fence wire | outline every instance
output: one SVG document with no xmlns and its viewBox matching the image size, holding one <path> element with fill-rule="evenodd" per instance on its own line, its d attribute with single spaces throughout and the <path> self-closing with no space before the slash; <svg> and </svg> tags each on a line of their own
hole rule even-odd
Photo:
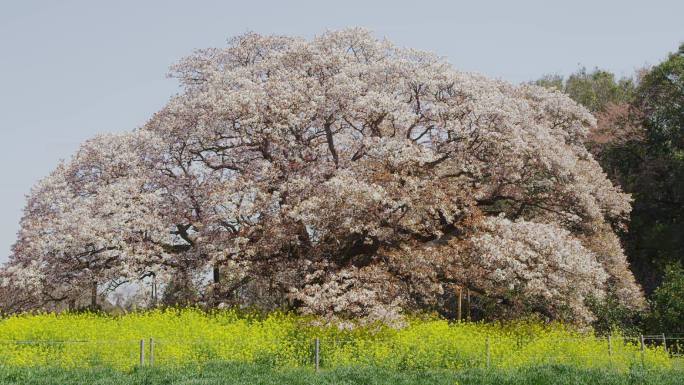
<svg viewBox="0 0 684 385">
<path fill-rule="evenodd" d="M 634 367 L 684 369 L 684 336 L 661 335 L 560 338 L 537 338 L 533 336 L 515 336 L 492 338 L 485 335 L 477 338 L 443 338 L 439 336 L 412 338 L 381 338 L 373 337 L 337 338 L 308 336 L 246 337 L 237 335 L 220 340 L 181 338 L 121 340 L 0 340 L 0 365 L 17 366 L 104 367 L 127 369 L 142 366 L 183 366 L 213 362 L 242 362 L 262 364 L 274 367 L 307 367 L 324 369 L 347 366 L 368 366 L 398 369 L 424 369 L 513 368 L 527 366 L 556 364 L 592 368 L 613 368 L 617 370 L 628 370 Z"/>
</svg>

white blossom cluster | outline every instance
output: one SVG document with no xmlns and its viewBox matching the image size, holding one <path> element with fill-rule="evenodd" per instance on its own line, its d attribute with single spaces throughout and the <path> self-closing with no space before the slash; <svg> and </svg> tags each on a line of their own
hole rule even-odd
<svg viewBox="0 0 684 385">
<path fill-rule="evenodd" d="M 456 287 L 467 288 L 480 296 L 527 306 L 551 318 L 592 319 L 585 300 L 614 291 L 627 306 L 640 306 L 642 300 L 614 231 L 624 225 L 630 209 L 630 197 L 611 184 L 582 143 L 596 121 L 591 114 L 563 94 L 528 85 L 516 86 L 479 75 L 457 71 L 441 58 L 420 51 L 398 48 L 360 28 L 325 33 L 309 41 L 297 38 L 248 34 L 233 39 L 226 48 L 201 50 L 174 66 L 171 73 L 184 88 L 143 127 L 127 135 L 99 137 L 85 143 L 73 159 L 60 166 L 32 191 L 10 263 L 2 271 L 3 285 L 19 285 L 33 296 L 61 301 L 94 282 L 101 286 L 154 273 L 161 281 L 177 274 L 195 274 L 212 269 L 231 279 L 202 288 L 216 292 L 220 284 L 234 296 L 249 296 L 249 282 L 261 282 L 300 311 L 328 316 L 360 316 L 384 320 L 397 317 L 402 311 L 443 306 L 443 298 Z"/>
</svg>

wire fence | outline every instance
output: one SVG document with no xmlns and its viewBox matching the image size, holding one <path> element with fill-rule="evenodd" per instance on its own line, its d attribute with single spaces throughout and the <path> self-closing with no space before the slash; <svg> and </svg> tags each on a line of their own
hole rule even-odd
<svg viewBox="0 0 684 385">
<path fill-rule="evenodd" d="M 258 363 L 275 367 L 309 367 L 316 370 L 345 366 L 370 366 L 403 369 L 421 369 L 510 368 L 526 366 L 557 364 L 591 368 L 614 368 L 618 370 L 627 370 L 634 367 L 649 369 L 684 369 L 684 335 L 656 335 L 558 338 L 537 338 L 533 336 L 513 336 L 502 338 L 483 336 L 476 338 L 433 338 L 416 340 L 391 338 L 327 338 L 282 336 L 277 338 L 235 338 L 220 340 L 178 338 L 94 341 L 90 340 L 57 341 L 53 340 L 0 340 L 0 365 L 17 366 L 107 367 L 126 369 L 144 366 L 179 366 L 219 361 Z"/>
</svg>

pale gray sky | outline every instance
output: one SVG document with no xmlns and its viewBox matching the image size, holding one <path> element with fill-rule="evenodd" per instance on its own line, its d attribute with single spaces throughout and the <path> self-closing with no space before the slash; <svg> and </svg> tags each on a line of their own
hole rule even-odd
<svg viewBox="0 0 684 385">
<path fill-rule="evenodd" d="M 5 260 L 14 241 L 25 198 L 32 185 L 50 172 L 59 160 L 70 157 L 81 142 L 97 133 L 130 130 L 144 123 L 177 89 L 175 82 L 164 77 L 169 65 L 195 48 L 224 45 L 227 38 L 248 31 L 294 35 L 309 37 L 327 30 L 353 26 L 366 27 L 400 45 L 431 51 L 446 57 L 455 67 L 517 82 L 531 80 L 547 73 L 569 74 L 580 66 L 605 68 L 621 75 L 630 75 L 636 68 L 660 61 L 684 39 L 684 1 L 601 1 L 597 0 L 533 1 L 374 1 L 370 0 L 302 1 L 123 1 L 54 1 L 0 0 L 0 162 L 4 173 L 0 180 L 0 261 Z"/>
</svg>

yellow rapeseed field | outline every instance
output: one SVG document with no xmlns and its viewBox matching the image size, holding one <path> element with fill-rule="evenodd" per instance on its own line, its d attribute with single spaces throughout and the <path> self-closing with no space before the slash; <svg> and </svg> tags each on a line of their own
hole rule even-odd
<svg viewBox="0 0 684 385">
<path fill-rule="evenodd" d="M 642 352 L 639 340 L 614 335 L 609 348 L 608 340 L 558 324 L 545 325 L 538 322 L 492 323 L 452 323 L 436 318 L 414 318 L 399 330 L 376 324 L 344 330 L 334 326 L 317 326 L 314 319 L 276 312 L 266 316 L 252 315 L 230 310 L 207 313 L 197 309 L 167 309 L 113 316 L 91 313 L 18 315 L 0 320 L 0 364 L 11 366 L 37 366 L 78 367 L 109 366 L 124 370 L 140 365 L 140 341 L 144 339 L 144 365 L 184 365 L 214 361 L 254 362 L 286 367 L 312 366 L 315 338 L 320 339 L 320 363 L 323 368 L 354 365 L 369 365 L 395 369 L 447 368 L 452 369 L 479 367 L 514 368 L 546 364 L 565 364 L 584 368 L 609 367 L 623 372 L 634 366 L 654 368 L 670 368 L 672 364 L 663 348 L 648 347 Z"/>
</svg>

